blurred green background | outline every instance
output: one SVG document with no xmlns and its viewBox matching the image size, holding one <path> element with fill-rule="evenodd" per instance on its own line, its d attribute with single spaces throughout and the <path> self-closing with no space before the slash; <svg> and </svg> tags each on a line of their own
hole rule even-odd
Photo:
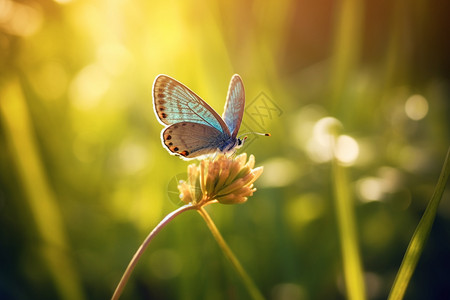
<svg viewBox="0 0 450 300">
<path fill-rule="evenodd" d="M 87 0 L 25 1 L 0 0 L 0 299 L 109 299 L 133 253 L 153 227 L 168 213 L 178 207 L 174 181 L 185 173 L 188 163 L 168 154 L 160 142 L 161 127 L 153 113 L 151 90 L 154 77 L 162 72 L 186 84 L 221 114 L 231 74 L 240 73 L 246 89 L 247 107 L 242 131 L 271 132 L 272 138 L 250 136 L 243 151 L 256 156 L 256 164 L 266 167 L 263 176 L 256 182 L 257 192 L 244 205 L 213 205 L 207 208 L 221 232 L 267 299 L 346 299 L 333 189 L 329 147 L 322 134 L 330 123 L 341 126 L 338 158 L 347 168 L 356 216 L 356 227 L 368 299 L 386 299 L 410 239 L 432 193 L 449 144 L 450 2 L 442 0 L 355 1 L 159 1 Z M 248 299 L 248 294 L 198 214 L 190 212 L 175 219 L 150 246 L 132 276 L 122 299 Z M 406 299 L 449 299 L 450 207 L 448 189 L 443 199 L 429 239 L 406 294 Z"/>
</svg>

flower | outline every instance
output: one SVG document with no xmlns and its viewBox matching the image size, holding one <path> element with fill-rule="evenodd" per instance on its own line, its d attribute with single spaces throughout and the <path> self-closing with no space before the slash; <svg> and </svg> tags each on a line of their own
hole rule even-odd
<svg viewBox="0 0 450 300">
<path fill-rule="evenodd" d="M 253 195 L 256 190 L 253 186 L 254 181 L 263 173 L 263 167 L 253 168 L 256 160 L 252 154 L 247 162 L 247 154 L 243 153 L 235 158 L 231 158 L 224 155 L 219 155 L 214 158 L 202 160 L 199 165 L 192 164 L 188 166 L 188 177 L 186 181 L 180 181 L 178 188 L 180 192 L 180 197 L 183 202 L 201 206 L 214 202 L 218 202 L 224 204 L 231 204 L 242 203 L 246 201 L 248 197 Z"/>
</svg>

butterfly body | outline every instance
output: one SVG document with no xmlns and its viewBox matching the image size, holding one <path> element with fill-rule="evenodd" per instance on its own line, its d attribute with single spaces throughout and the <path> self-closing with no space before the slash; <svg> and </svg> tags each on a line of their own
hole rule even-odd
<svg viewBox="0 0 450 300">
<path fill-rule="evenodd" d="M 234 75 L 231 80 L 224 111 L 223 118 L 203 100 L 183 84 L 166 75 L 159 75 L 155 80 L 153 88 L 154 111 L 160 123 L 167 127 L 161 133 L 161 139 L 163 144 L 171 154 L 178 155 L 187 160 L 217 153 L 232 153 L 244 142 L 237 137 L 242 119 L 245 102 L 245 95 L 242 81 L 239 75 Z"/>
</svg>

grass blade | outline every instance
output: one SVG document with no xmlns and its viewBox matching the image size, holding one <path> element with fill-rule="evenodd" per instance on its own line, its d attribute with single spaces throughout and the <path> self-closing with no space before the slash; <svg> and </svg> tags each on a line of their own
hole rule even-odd
<svg viewBox="0 0 450 300">
<path fill-rule="evenodd" d="M 363 271 L 359 251 L 357 237 L 355 216 L 353 208 L 353 199 L 349 187 L 349 181 L 345 167 L 340 165 L 336 158 L 333 162 L 333 174 L 334 188 L 338 225 L 342 255 L 342 260 L 347 294 L 349 300 L 360 300 L 365 299 L 365 289 Z"/>
<path fill-rule="evenodd" d="M 439 179 L 433 194 L 429 203 L 417 227 L 409 244 L 399 270 L 396 277 L 388 299 L 391 300 L 398 300 L 403 299 L 405 292 L 421 254 L 435 218 L 437 210 L 445 188 L 450 172 L 450 148 L 449 148 Z"/>
</svg>

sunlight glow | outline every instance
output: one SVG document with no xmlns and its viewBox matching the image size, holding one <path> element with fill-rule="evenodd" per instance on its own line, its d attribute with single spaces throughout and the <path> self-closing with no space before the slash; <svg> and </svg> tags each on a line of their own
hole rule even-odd
<svg viewBox="0 0 450 300">
<path fill-rule="evenodd" d="M 20 36 L 30 36 L 37 32 L 41 28 L 42 22 L 42 13 L 37 9 L 31 6 L 8 0 L 0 0 L 0 31 L 2 31 L 1 29 L 10 34 Z"/>
<path fill-rule="evenodd" d="M 130 62 L 132 58 L 132 56 L 126 48 L 122 44 L 116 43 L 107 43 L 101 45 L 97 50 L 97 57 L 100 64 L 109 74 L 114 75 L 118 75 L 122 73 Z"/>
<path fill-rule="evenodd" d="M 148 153 L 147 148 L 141 145 L 135 143 L 129 142 L 125 142 L 120 148 L 118 152 L 118 166 L 122 172 L 124 172 L 127 174 L 133 174 L 147 166 L 148 158 Z"/>
<path fill-rule="evenodd" d="M 181 151 L 212 151 L 221 147 L 235 135 L 249 135 L 244 145 L 235 154 L 255 155 L 255 166 L 265 170 L 254 184 L 256 191 L 245 205 L 214 204 L 206 208 L 243 267 L 268 299 L 279 300 L 387 298 L 404 250 L 422 212 L 432 196 L 448 146 L 450 123 L 447 109 L 449 86 L 443 70 L 450 60 L 443 46 L 448 46 L 445 11 L 431 8 L 426 1 L 369 2 L 365 1 L 170 1 L 0 0 L 0 146 L 3 182 L 0 192 L 0 212 L 4 212 L 2 253 L 11 258 L 0 271 L 1 294 L 31 299 L 38 293 L 54 299 L 108 299 L 141 242 L 165 216 L 183 204 L 178 187 L 180 179 L 188 180 L 187 166 L 201 161 L 185 161 L 166 152 L 164 137 Z M 173 219 L 144 252 L 121 298 L 220 299 L 249 299 L 246 283 L 226 260 L 198 214 L 194 210 Z M 165 74 L 184 84 L 210 106 L 168 83 L 154 90 L 152 86 L 158 74 Z M 155 102 L 160 115 L 164 109 L 167 123 L 190 122 L 204 123 L 169 134 L 155 111 Z M 450 227 L 450 189 L 443 194 L 437 221 Z M 430 276 L 420 285 L 410 284 L 416 298 L 426 299 L 434 279 Z M 242 76 L 245 104 L 237 89 L 227 94 L 232 74 Z M 450 245 L 450 241 L 428 238 L 428 248 Z M 434 266 L 446 257 L 443 251 L 424 263 Z M 259 137 L 251 132 L 271 133 L 272 137 Z M 340 286 L 336 286 L 337 275 L 342 273 Z M 227 102 L 232 113 L 223 114 Z"/>
<path fill-rule="evenodd" d="M 417 121 L 422 119 L 428 114 L 429 104 L 428 106 L 428 101 L 421 95 L 416 94 L 411 96 L 407 99 L 407 100 L 404 107 L 406 115 L 411 119 Z"/>
<path fill-rule="evenodd" d="M 94 108 L 98 104 L 102 97 L 110 87 L 110 82 L 109 78 L 103 69 L 103 68 L 96 64 L 92 64 L 84 68 L 80 71 L 72 82 L 70 88 L 70 97 L 74 105 L 78 108 L 84 110 L 88 110 Z"/>
</svg>

